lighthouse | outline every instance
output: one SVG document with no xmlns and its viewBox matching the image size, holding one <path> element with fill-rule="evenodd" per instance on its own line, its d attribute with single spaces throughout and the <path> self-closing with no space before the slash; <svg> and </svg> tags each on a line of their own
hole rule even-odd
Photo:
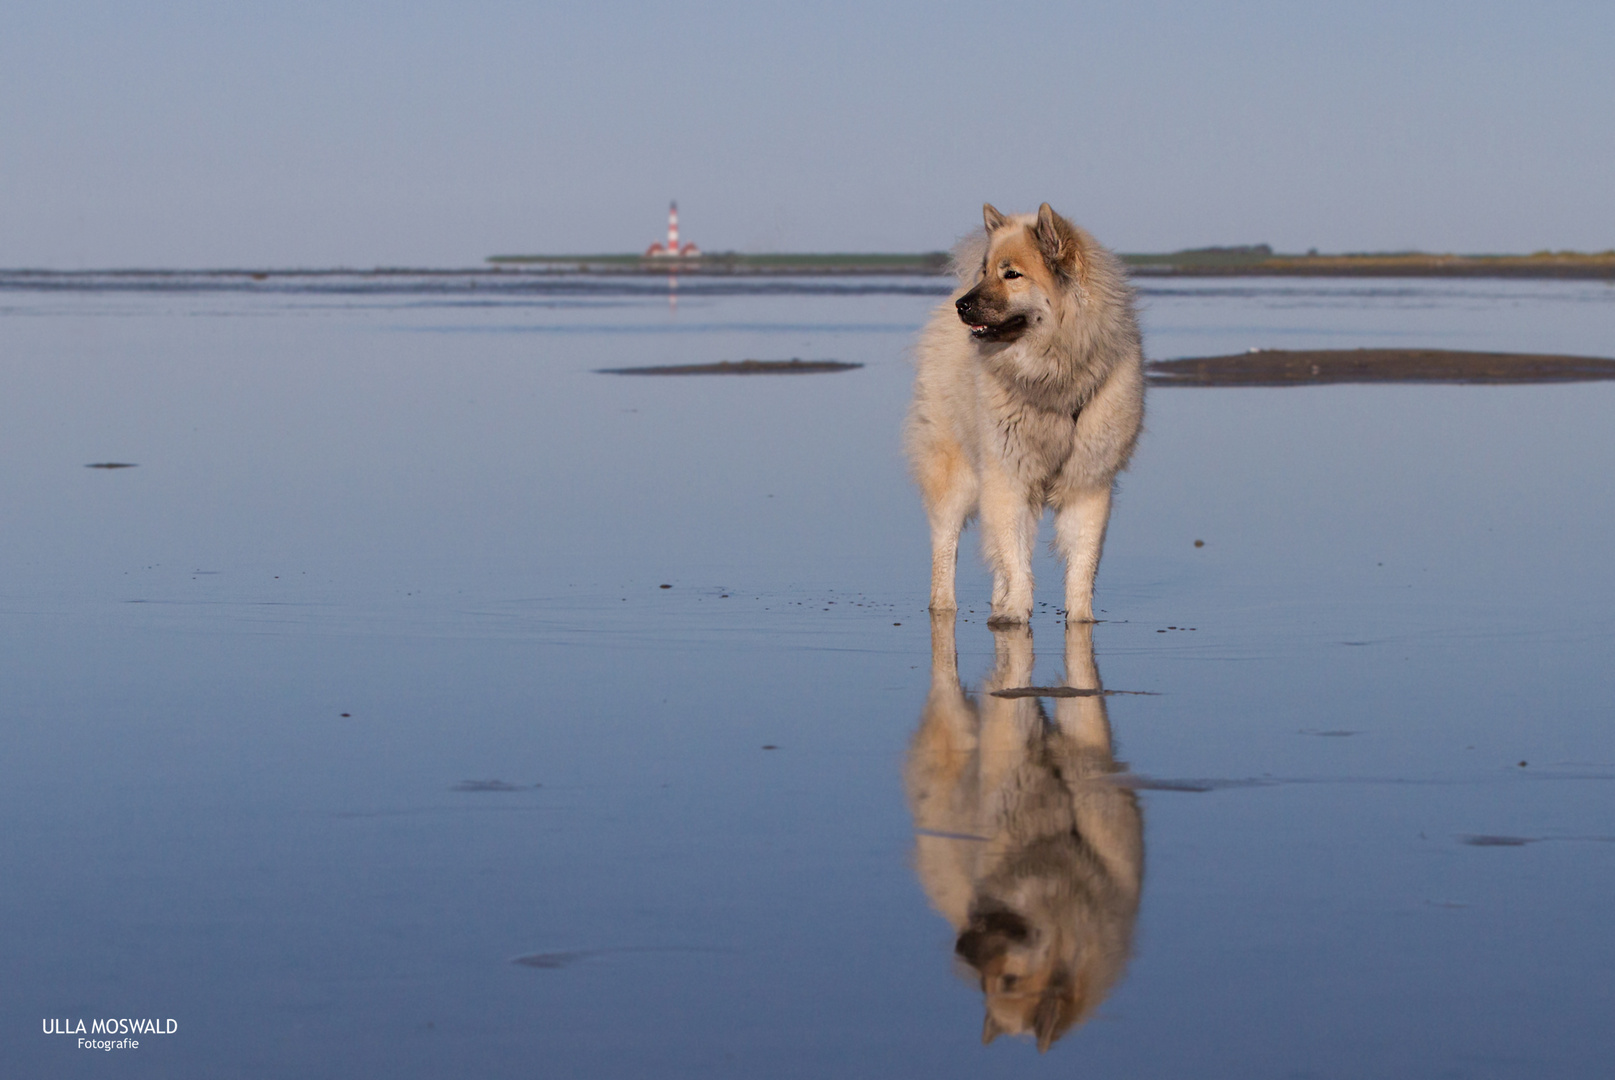
<svg viewBox="0 0 1615 1080">
<path fill-rule="evenodd" d="M 670 202 L 667 240 L 665 245 L 659 242 L 652 244 L 645 252 L 645 257 L 692 257 L 699 256 L 700 252 L 696 244 L 688 243 L 680 247 L 677 203 Z"/>
</svg>

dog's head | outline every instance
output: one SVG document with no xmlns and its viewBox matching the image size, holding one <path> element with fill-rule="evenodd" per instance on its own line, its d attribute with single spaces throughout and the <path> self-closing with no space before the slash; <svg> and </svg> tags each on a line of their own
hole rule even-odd
<svg viewBox="0 0 1615 1080">
<path fill-rule="evenodd" d="M 1068 936 L 1007 909 L 973 913 L 970 923 L 957 939 L 956 954 L 978 973 L 986 1002 L 982 1042 L 989 1043 L 1001 1033 L 1034 1035 L 1041 1053 L 1090 1011 L 1095 1002 L 1089 999 L 1089 975 L 1074 953 L 1074 941 Z"/>
<path fill-rule="evenodd" d="M 1010 343 L 1055 324 L 1066 297 L 1082 279 L 1085 261 L 1080 232 L 1044 202 L 1036 215 L 1005 216 L 990 204 L 983 205 L 986 245 L 974 286 L 955 301 L 956 310 L 975 341 L 986 343 Z"/>
</svg>

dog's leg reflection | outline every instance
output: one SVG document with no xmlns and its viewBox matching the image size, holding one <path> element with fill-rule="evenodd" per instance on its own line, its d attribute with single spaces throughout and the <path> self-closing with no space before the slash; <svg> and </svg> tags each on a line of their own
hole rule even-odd
<svg viewBox="0 0 1615 1080">
<path fill-rule="evenodd" d="M 916 870 L 931 901 L 957 931 L 956 953 L 978 976 L 985 998 L 984 1042 L 1004 1033 L 1035 1035 L 1041 1051 L 1092 1012 L 1121 975 L 1128 957 L 1142 880 L 1142 823 L 1134 793 L 1107 780 L 1117 770 L 1103 696 L 1060 697 L 1051 720 L 1036 697 L 995 697 L 990 691 L 1028 685 L 1032 669 L 1032 638 L 1025 626 L 995 632 L 996 665 L 975 708 L 958 681 L 953 619 L 933 619 L 932 688 L 912 745 L 907 779 L 916 828 Z M 1068 684 L 1083 689 L 1100 689 L 1089 624 L 1070 624 L 1065 639 Z"/>
</svg>

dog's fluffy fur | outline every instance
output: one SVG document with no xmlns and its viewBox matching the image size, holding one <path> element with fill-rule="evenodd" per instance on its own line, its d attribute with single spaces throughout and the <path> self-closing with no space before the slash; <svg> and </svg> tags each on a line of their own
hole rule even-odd
<svg viewBox="0 0 1615 1080">
<path fill-rule="evenodd" d="M 1002 1033 L 1033 1035 L 1041 1050 L 1092 1013 L 1120 978 L 1128 961 L 1141 894 L 1144 864 L 1142 817 L 1135 793 L 1111 777 L 1123 768 L 1112 757 L 1111 731 L 1103 694 L 1055 698 L 1052 718 L 1036 696 L 994 697 L 989 691 L 1026 687 L 1034 668 L 1030 627 L 994 630 L 997 663 L 976 706 L 966 697 L 957 673 L 953 614 L 932 615 L 932 680 L 930 693 L 910 750 L 905 779 L 916 830 L 916 870 L 928 897 L 957 933 L 955 951 L 978 979 L 985 998 L 984 1042 Z M 1101 690 L 1093 655 L 1091 624 L 1066 623 L 1066 675 L 1071 687 Z"/>
<path fill-rule="evenodd" d="M 985 231 L 966 237 L 953 252 L 959 287 L 951 301 L 936 310 L 918 342 L 915 393 L 906 428 L 906 447 L 930 522 L 933 552 L 931 610 L 956 611 L 955 578 L 959 532 L 979 509 L 985 555 L 994 576 L 991 625 L 1027 623 L 1033 604 L 1031 554 L 1043 508 L 1055 510 L 1055 546 L 1066 561 L 1065 607 L 1068 620 L 1091 622 L 1093 585 L 1108 519 L 1114 478 L 1131 456 L 1143 418 L 1143 359 L 1131 288 L 1120 262 L 1085 232 L 1043 204 L 1038 213 L 1008 216 L 984 206 Z"/>
</svg>

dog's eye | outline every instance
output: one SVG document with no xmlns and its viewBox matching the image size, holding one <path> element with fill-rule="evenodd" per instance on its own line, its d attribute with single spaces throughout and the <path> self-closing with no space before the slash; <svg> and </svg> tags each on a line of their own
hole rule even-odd
<svg viewBox="0 0 1615 1080">
<path fill-rule="evenodd" d="M 1012 269 L 1004 271 L 1003 278 L 1007 280 L 1021 278 L 1023 275 Z"/>
</svg>

